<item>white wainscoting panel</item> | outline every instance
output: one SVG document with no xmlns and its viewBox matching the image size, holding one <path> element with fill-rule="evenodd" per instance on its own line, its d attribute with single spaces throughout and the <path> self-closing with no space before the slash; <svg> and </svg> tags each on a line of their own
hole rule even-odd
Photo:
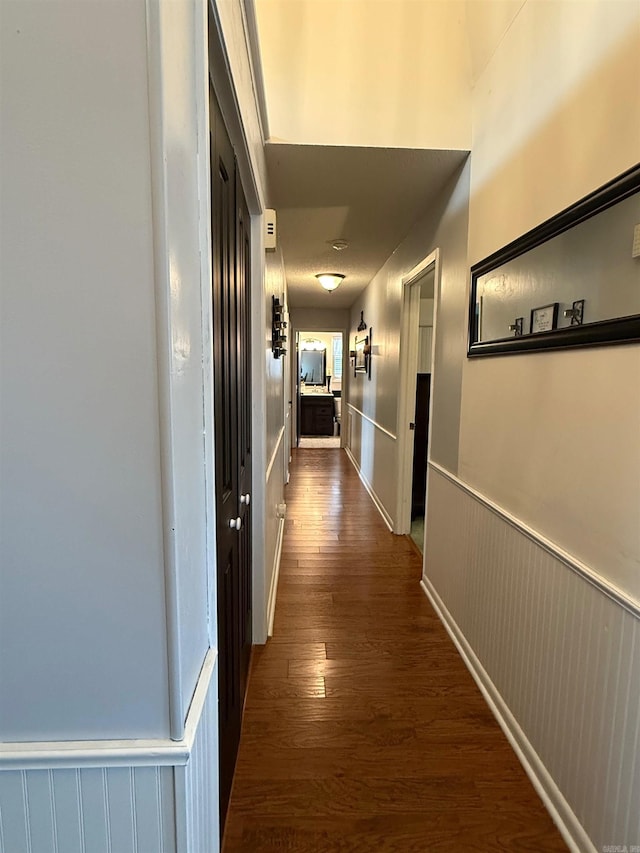
<svg viewBox="0 0 640 853">
<path fill-rule="evenodd" d="M 35 753 L 36 744 L 24 745 L 32 748 L 9 756 L 10 761 L 0 766 L 11 767 L 11 761 L 16 769 L 0 769 L 0 853 L 216 853 L 220 850 L 218 809 L 217 680 L 216 652 L 210 649 L 205 658 L 188 713 L 183 741 L 121 741 L 87 742 L 87 749 L 79 741 L 68 751 L 60 745 L 43 744 L 40 760 Z M 135 755 L 136 766 L 122 765 L 122 757 Z M 82 766 L 70 767 L 73 755 Z"/>
<path fill-rule="evenodd" d="M 155 851 L 159 853 L 176 853 L 175 834 L 173 770 L 169 767 L 137 767 L 133 768 L 106 768 L 10 771 L 0 772 L 0 852 L 5 853 L 94 853 L 121 853 Z"/>
<path fill-rule="evenodd" d="M 390 530 L 394 529 L 394 511 L 397 498 L 396 489 L 397 437 L 369 416 L 352 405 L 348 403 L 348 442 L 345 449 L 361 480 Z"/>
<path fill-rule="evenodd" d="M 218 785 L 217 702 L 218 696 L 217 665 L 212 675 L 200 717 L 189 760 L 186 765 L 175 767 L 176 803 L 177 853 L 214 853 L 220 849 L 219 832 Z"/>
<path fill-rule="evenodd" d="M 514 736 L 531 757 L 534 773 L 538 765 L 541 786 L 547 773 L 554 784 L 546 785 L 547 800 L 565 817 L 575 850 L 599 850 L 608 845 L 640 845 L 640 632 L 638 608 L 584 568 L 526 529 L 434 465 L 430 466 L 424 582 L 438 596 L 454 626 L 479 662 L 480 680 L 486 676 L 515 721 Z"/>
</svg>

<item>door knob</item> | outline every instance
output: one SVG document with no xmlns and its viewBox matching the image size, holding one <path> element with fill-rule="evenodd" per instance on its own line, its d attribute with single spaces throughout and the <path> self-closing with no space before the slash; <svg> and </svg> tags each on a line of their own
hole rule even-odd
<svg viewBox="0 0 640 853">
<path fill-rule="evenodd" d="M 250 503 L 251 498 L 250 497 L 250 493 L 245 494 L 247 495 L 241 495 L 240 499 L 240 503 L 246 505 L 247 507 Z"/>
<path fill-rule="evenodd" d="M 240 530 L 242 525 L 242 520 L 240 516 L 238 516 L 238 517 L 234 519 L 230 519 L 229 524 L 230 529 Z"/>
</svg>

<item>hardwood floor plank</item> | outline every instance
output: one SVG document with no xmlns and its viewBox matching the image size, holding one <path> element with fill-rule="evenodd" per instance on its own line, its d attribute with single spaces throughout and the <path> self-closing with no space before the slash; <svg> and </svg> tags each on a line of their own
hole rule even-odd
<svg viewBox="0 0 640 853">
<path fill-rule="evenodd" d="M 553 853 L 567 849 L 445 630 L 420 589 L 421 557 L 407 539 L 391 534 L 368 497 L 344 452 L 309 449 L 294 452 L 286 498 L 288 506 L 273 637 L 254 653 L 233 790 L 224 840 L 224 853 L 341 853 L 444 853 L 510 851 L 517 853 Z"/>
</svg>

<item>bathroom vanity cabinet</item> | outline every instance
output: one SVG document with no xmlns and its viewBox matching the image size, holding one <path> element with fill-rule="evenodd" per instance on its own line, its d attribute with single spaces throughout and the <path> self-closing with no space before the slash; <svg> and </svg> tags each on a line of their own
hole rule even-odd
<svg viewBox="0 0 640 853">
<path fill-rule="evenodd" d="M 334 428 L 334 397 L 330 394 L 312 394 L 301 395 L 301 425 L 300 434 L 304 436 L 333 436 Z"/>
</svg>

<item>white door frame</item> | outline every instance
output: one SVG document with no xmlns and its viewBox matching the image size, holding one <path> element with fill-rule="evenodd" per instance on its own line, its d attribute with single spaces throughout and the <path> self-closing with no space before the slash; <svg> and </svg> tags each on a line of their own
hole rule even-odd
<svg viewBox="0 0 640 853">
<path fill-rule="evenodd" d="M 400 340 L 400 382 L 397 427 L 398 447 L 398 483 L 395 533 L 409 535 L 411 527 L 411 501 L 414 434 L 409 425 L 414 419 L 419 337 L 420 288 L 419 283 L 428 272 L 434 270 L 434 313 L 431 367 L 432 373 L 432 392 L 430 398 L 429 425 L 431 423 L 434 385 L 436 328 L 439 299 L 440 265 L 437 248 L 409 271 L 402 279 L 401 333 Z M 431 429 L 429 429 L 427 460 L 430 456 Z"/>
<path fill-rule="evenodd" d="M 291 435 L 292 447 L 297 447 L 297 439 L 298 429 L 297 416 L 299 389 L 297 373 L 297 359 L 300 331 L 322 333 L 342 336 L 342 346 L 343 356 L 341 386 L 341 416 L 340 449 L 345 447 L 346 439 L 345 424 L 344 420 L 349 377 L 348 365 L 350 364 L 348 353 L 349 329 L 321 322 L 304 323 L 302 330 L 289 328 L 291 337 L 295 342 L 295 348 L 292 348 L 292 359 L 295 358 L 295 364 L 291 364 L 291 391 L 293 400 L 294 418 L 291 429 Z M 296 441 L 292 442 L 295 436 Z"/>
</svg>

